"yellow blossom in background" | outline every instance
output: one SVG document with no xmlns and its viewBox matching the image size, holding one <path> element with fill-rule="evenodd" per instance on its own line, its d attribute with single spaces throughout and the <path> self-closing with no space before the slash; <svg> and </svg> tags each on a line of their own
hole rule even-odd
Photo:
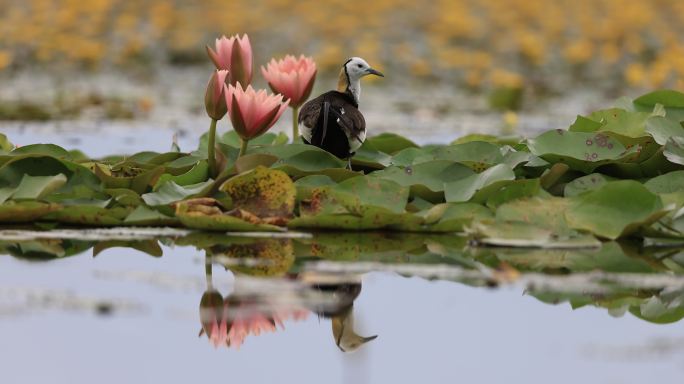
<svg viewBox="0 0 684 384">
<path fill-rule="evenodd" d="M 504 70 L 500 69 L 495 69 L 491 74 L 490 81 L 494 87 L 517 88 L 521 88 L 523 84 L 523 78 L 519 74 Z"/>
<path fill-rule="evenodd" d="M 521 85 L 545 80 L 539 76 L 580 75 L 586 79 L 601 80 L 608 74 L 630 86 L 648 87 L 677 85 L 684 74 L 684 4 L 681 0 L 634 1 L 618 0 L 437 0 L 418 5 L 410 0 L 380 0 L 365 2 L 362 7 L 347 0 L 328 0 L 324 6 L 313 0 L 207 0 L 199 2 L 187 0 L 148 0 L 137 2 L 118 0 L 0 0 L 0 69 L 5 71 L 34 65 L 100 68 L 112 66 L 155 65 L 167 63 L 206 64 L 203 47 L 217 36 L 248 33 L 255 43 L 255 65 L 264 64 L 270 57 L 300 52 L 315 57 L 322 72 L 334 72 L 348 56 L 361 56 L 390 73 L 405 76 L 432 76 L 473 87 L 503 81 L 500 73 L 515 73 Z M 566 63 L 576 67 L 569 74 Z"/>
<path fill-rule="evenodd" d="M 1 70 L 5 68 L 11 64 L 12 60 L 12 56 L 10 52 L 4 51 L 0 51 L 0 70 Z"/>
</svg>

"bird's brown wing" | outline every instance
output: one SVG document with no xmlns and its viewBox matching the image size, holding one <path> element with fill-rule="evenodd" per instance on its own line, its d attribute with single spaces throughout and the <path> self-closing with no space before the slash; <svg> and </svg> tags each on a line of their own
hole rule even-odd
<svg viewBox="0 0 684 384">
<path fill-rule="evenodd" d="M 299 113 L 298 122 L 299 124 L 303 124 L 307 127 L 311 129 L 315 127 L 317 122 L 320 115 L 323 101 L 325 94 L 317 97 L 309 101 L 302 106 Z"/>
<path fill-rule="evenodd" d="M 340 99 L 338 99 L 332 102 L 332 107 L 335 111 L 337 117 L 339 117 L 338 125 L 346 132 L 350 140 L 355 140 L 362 141 L 361 137 L 365 130 L 366 123 L 364 117 L 358 109 L 352 104 Z"/>
</svg>

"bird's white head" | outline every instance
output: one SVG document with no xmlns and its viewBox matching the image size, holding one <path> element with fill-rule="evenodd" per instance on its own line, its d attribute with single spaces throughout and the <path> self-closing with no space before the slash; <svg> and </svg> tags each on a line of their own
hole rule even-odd
<svg viewBox="0 0 684 384">
<path fill-rule="evenodd" d="M 340 72 L 338 84 L 338 91 L 343 92 L 351 92 L 358 104 L 360 93 L 360 79 L 368 75 L 374 75 L 384 77 L 382 73 L 374 69 L 363 59 L 359 57 L 352 57 L 345 62 Z"/>
</svg>

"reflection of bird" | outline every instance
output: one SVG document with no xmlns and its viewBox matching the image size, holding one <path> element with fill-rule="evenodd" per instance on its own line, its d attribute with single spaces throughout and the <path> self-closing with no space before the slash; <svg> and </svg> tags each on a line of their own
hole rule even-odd
<svg viewBox="0 0 684 384">
<path fill-rule="evenodd" d="M 333 335 L 338 348 L 344 352 L 353 352 L 366 343 L 377 338 L 377 335 L 366 337 L 361 336 L 355 333 L 354 328 L 353 305 L 354 300 L 359 296 L 362 287 L 360 283 L 330 283 L 326 284 L 314 284 L 311 288 L 331 294 L 335 298 L 336 306 L 325 308 L 320 308 L 316 310 L 319 315 L 331 319 Z"/>
<path fill-rule="evenodd" d="M 382 73 L 370 67 L 366 61 L 358 57 L 353 57 L 345 62 L 340 72 L 337 90 L 328 91 L 304 104 L 299 115 L 298 123 L 305 143 L 314 145 L 321 148 L 342 159 L 348 159 L 350 168 L 350 159 L 365 140 L 366 135 L 365 120 L 358 108 L 359 98 L 361 90 L 360 83 L 361 78 L 371 74 L 384 77 Z"/>
<path fill-rule="evenodd" d="M 377 335 L 366 337 L 361 336 L 355 333 L 354 328 L 353 305 L 352 305 L 339 314 L 332 317 L 332 329 L 336 344 L 341 351 L 346 352 L 353 352 L 366 343 L 377 338 Z"/>
</svg>

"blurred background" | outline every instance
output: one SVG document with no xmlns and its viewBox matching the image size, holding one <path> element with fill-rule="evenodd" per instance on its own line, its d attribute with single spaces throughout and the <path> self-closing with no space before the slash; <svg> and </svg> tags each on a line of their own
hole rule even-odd
<svg viewBox="0 0 684 384">
<path fill-rule="evenodd" d="M 576 114 L 608 105 L 619 95 L 634 97 L 651 88 L 684 89 L 684 2 L 680 0 L 631 1 L 627 0 L 435 0 L 418 6 L 411 0 L 348 1 L 278 0 L 153 0 L 129 1 L 105 0 L 0 0 L 0 119 L 5 130 L 43 129 L 52 132 L 56 122 L 70 121 L 68 129 L 92 130 L 111 123 L 121 129 L 132 126 L 121 121 L 141 121 L 151 130 L 171 131 L 195 139 L 205 128 L 202 103 L 204 88 L 212 67 L 203 48 L 220 35 L 249 34 L 255 53 L 255 85 L 266 86 L 258 69 L 271 59 L 290 53 L 314 56 L 320 70 L 314 93 L 333 88 L 339 66 L 350 56 L 361 56 L 388 76 L 365 84 L 362 106 L 371 130 L 399 132 L 423 141 L 447 141 L 469 132 L 530 134 L 545 129 L 567 127 Z M 286 130 L 287 122 L 277 124 Z"/>
</svg>

